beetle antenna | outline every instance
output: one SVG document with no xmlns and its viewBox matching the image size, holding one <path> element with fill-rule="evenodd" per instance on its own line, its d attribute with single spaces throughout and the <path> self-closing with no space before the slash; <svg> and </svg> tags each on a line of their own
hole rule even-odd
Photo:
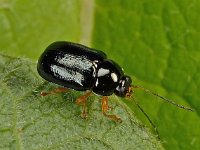
<svg viewBox="0 0 200 150">
<path fill-rule="evenodd" d="M 134 100 L 134 102 L 136 105 L 145 116 L 151 125 L 154 129 L 154 130 L 157 135 L 158 139 L 160 139 L 160 135 L 158 130 L 156 126 L 155 125 L 147 114 L 138 103 Z M 134 99 L 135 99 L 135 98 L 134 97 Z"/>
<path fill-rule="evenodd" d="M 183 109 L 194 112 L 194 109 L 183 106 L 178 104 L 171 100 L 164 97 L 160 95 L 145 88 L 141 86 L 136 86 L 138 85 L 134 86 L 131 87 L 135 88 L 140 89 L 144 91 L 145 91 L 145 92 L 158 97 L 161 99 L 166 101 L 167 102 L 180 108 Z"/>
</svg>

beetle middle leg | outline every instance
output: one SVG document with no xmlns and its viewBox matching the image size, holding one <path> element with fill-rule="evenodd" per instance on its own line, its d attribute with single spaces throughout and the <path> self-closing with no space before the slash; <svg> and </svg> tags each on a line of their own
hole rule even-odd
<svg viewBox="0 0 200 150">
<path fill-rule="evenodd" d="M 52 94 L 61 93 L 65 93 L 69 91 L 69 89 L 64 87 L 59 87 L 57 88 L 56 88 L 53 90 L 49 92 L 43 92 L 39 93 L 42 95 L 40 96 L 46 96 Z"/>
<path fill-rule="evenodd" d="M 110 107 L 108 105 L 108 97 L 107 96 L 103 96 L 102 99 L 102 111 L 103 115 L 117 122 L 122 122 L 122 120 L 118 117 L 115 115 L 111 115 L 107 114 L 107 112 Z"/>
<path fill-rule="evenodd" d="M 87 105 L 86 101 L 87 103 L 87 99 L 91 94 L 92 93 L 90 90 L 88 93 L 87 91 L 84 95 L 80 96 L 76 99 L 76 103 L 77 105 L 81 105 L 83 107 L 82 116 L 83 118 L 87 118 L 87 107 L 86 103 Z"/>
</svg>

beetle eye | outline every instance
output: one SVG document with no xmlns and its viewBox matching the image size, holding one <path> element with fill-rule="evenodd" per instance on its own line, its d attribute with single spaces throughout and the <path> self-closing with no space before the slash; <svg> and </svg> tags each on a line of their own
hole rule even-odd
<svg viewBox="0 0 200 150">
<path fill-rule="evenodd" d="M 131 84 L 132 82 L 131 78 L 128 76 L 123 76 L 121 80 L 120 79 L 119 83 L 114 92 L 117 96 L 124 97 L 130 97 L 132 92 Z"/>
</svg>

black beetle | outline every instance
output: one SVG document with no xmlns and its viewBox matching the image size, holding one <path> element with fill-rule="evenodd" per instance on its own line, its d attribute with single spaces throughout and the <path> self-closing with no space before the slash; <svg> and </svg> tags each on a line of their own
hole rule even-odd
<svg viewBox="0 0 200 150">
<path fill-rule="evenodd" d="M 132 93 L 132 88 L 138 88 L 144 90 L 144 91 L 159 97 L 164 100 L 183 109 L 193 110 L 177 104 L 170 100 L 163 97 L 140 86 L 133 86 L 131 78 L 129 76 L 125 75 L 121 67 L 116 63 L 112 60 L 108 59 L 105 53 L 101 51 L 94 49 L 89 48 L 80 44 L 69 42 L 63 41 L 59 41 L 53 43 L 48 46 L 39 59 L 37 67 L 39 75 L 48 81 L 55 83 L 59 85 L 64 86 L 64 88 L 58 88 L 51 92 L 43 92 L 42 95 L 44 96 L 48 94 L 62 92 L 67 92 L 70 88 L 79 91 L 87 91 L 85 95 L 79 97 L 76 102 L 80 105 L 83 105 L 83 116 L 86 117 L 87 116 L 86 107 L 86 100 L 89 95 L 93 92 L 99 95 L 102 95 L 102 111 L 104 115 L 116 121 L 121 121 L 121 119 L 114 115 L 109 115 L 106 113 L 109 108 L 108 103 L 108 96 L 114 94 L 121 97 L 130 97 Z"/>
<path fill-rule="evenodd" d="M 97 94 L 104 96 L 108 96 L 113 94 L 113 91 L 117 96 L 124 97 L 129 93 L 130 94 L 129 88 L 131 87 L 131 79 L 129 76 L 125 76 L 121 68 L 118 64 L 111 60 L 107 59 L 106 54 L 100 51 L 95 50 L 89 48 L 82 45 L 69 42 L 64 42 L 55 42 L 48 46 L 47 48 L 41 56 L 38 62 L 38 73 L 45 79 L 51 82 L 53 82 L 68 88 L 80 91 L 90 90 Z"/>
<path fill-rule="evenodd" d="M 113 115 L 107 115 L 106 112 L 108 109 L 108 99 L 106 96 L 112 95 L 114 92 L 117 96 L 124 97 L 129 97 L 132 91 L 131 85 L 132 81 L 129 76 L 124 75 L 122 68 L 118 64 L 111 60 L 107 59 L 106 54 L 101 51 L 89 48 L 85 46 L 75 43 L 63 41 L 59 41 L 53 43 L 49 45 L 39 59 L 37 67 L 38 73 L 46 80 L 68 88 L 80 91 L 84 91 L 88 90 L 103 96 L 102 101 L 102 106 L 103 114 L 114 120 L 120 120 L 119 118 Z M 87 98 L 91 92 L 86 92 L 86 94 L 82 96 L 77 99 L 77 103 L 84 106 L 83 115 L 86 116 L 85 104 Z M 65 88 L 60 88 L 53 91 L 55 92 L 66 92 Z M 43 93 L 42 95 L 47 95 L 47 93 Z"/>
</svg>

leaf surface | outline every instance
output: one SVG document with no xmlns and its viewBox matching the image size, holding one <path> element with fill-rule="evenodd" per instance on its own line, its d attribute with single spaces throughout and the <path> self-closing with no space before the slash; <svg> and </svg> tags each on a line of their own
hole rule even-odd
<svg viewBox="0 0 200 150">
<path fill-rule="evenodd" d="M 101 112 L 100 97 L 96 96 L 90 97 L 87 104 L 89 113 L 87 119 L 81 119 L 81 107 L 76 105 L 75 102 L 76 97 L 84 93 L 72 91 L 64 94 L 56 94 L 43 97 L 40 94 L 41 91 L 49 91 L 59 86 L 45 82 L 38 76 L 36 70 L 36 64 L 27 59 L 12 58 L 4 55 L 0 55 L 0 126 L 0 140 L 1 142 L 0 149 L 163 149 L 159 141 L 139 122 L 128 108 L 115 97 L 111 97 L 109 103 L 113 109 L 108 113 L 119 115 L 123 121 L 121 123 L 117 123 L 105 117 Z"/>
<path fill-rule="evenodd" d="M 175 101 L 175 102 L 196 109 L 194 113 L 177 108 L 159 100 L 155 97 L 149 96 L 143 92 L 135 89 L 134 97 L 156 125 L 161 135 L 164 147 L 171 150 L 180 149 L 200 149 L 200 120 L 199 116 L 200 112 L 200 103 L 199 99 L 200 95 L 199 88 L 200 90 L 200 47 L 199 43 L 200 37 L 200 25 L 199 16 L 200 10 L 198 9 L 200 5 L 200 1 L 180 0 L 155 1 L 157 0 L 127 1 L 117 0 L 115 1 L 97 0 L 92 42 L 95 47 L 103 50 L 107 53 L 109 58 L 116 60 L 122 66 L 127 74 L 134 76 L 133 80 L 133 84 L 143 86 Z M 148 124 L 147 120 L 141 112 L 131 103 L 127 103 L 137 115 Z"/>
<path fill-rule="evenodd" d="M 143 92 L 135 90 L 134 97 L 149 116 L 157 127 L 160 133 L 163 144 L 166 149 L 200 149 L 200 121 L 199 117 L 200 111 L 199 93 L 200 83 L 199 77 L 200 75 L 200 46 L 199 42 L 200 38 L 200 24 L 199 13 L 200 1 L 196 0 L 139 0 L 114 0 L 110 1 L 104 0 L 42 0 L 34 0 L 30 1 L 26 0 L 0 0 L 0 51 L 11 56 L 25 56 L 37 60 L 40 55 L 49 44 L 55 41 L 64 40 L 81 43 L 94 48 L 102 50 L 107 54 L 109 58 L 114 60 L 124 68 L 125 73 L 131 76 L 134 84 L 141 85 L 146 87 L 168 98 L 172 99 L 177 103 L 196 109 L 195 113 L 188 112 L 169 105 Z M 139 119 L 144 121 L 144 124 L 149 125 L 148 121 L 133 103 L 124 101 L 129 106 Z"/>
</svg>

